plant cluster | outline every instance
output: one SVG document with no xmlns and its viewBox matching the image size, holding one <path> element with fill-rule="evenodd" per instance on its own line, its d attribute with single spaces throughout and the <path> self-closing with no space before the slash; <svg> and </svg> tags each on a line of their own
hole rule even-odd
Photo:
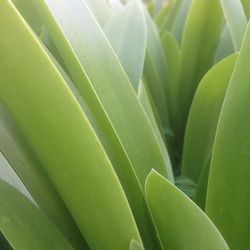
<svg viewBox="0 0 250 250">
<path fill-rule="evenodd" d="M 133 0 L 129 1 L 115 0 L 0 0 L 0 222 L 0 249 L 35 250 L 89 249 L 98 250 L 224 250 L 228 249 L 243 250 L 250 249 L 250 114 L 250 28 L 247 23 L 250 15 L 250 0 L 244 0 Z"/>
</svg>

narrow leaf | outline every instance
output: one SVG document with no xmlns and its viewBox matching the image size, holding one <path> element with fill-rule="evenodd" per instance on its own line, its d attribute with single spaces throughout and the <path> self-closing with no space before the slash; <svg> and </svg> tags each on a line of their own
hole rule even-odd
<svg viewBox="0 0 250 250">
<path fill-rule="evenodd" d="M 71 78 L 85 101 L 98 121 L 97 109 L 103 108 L 106 113 L 101 116 L 109 123 L 110 123 L 118 136 L 142 186 L 147 174 L 152 166 L 156 166 L 158 170 L 167 176 L 166 163 L 164 158 L 156 141 L 156 137 L 142 109 L 129 81 L 114 52 L 96 21 L 87 7 L 84 1 L 76 0 L 69 2 L 64 0 L 57 4 L 53 1 L 49 0 L 43 1 L 34 1 L 35 6 L 40 9 L 41 14 L 48 27 L 50 34 L 68 69 Z M 70 24 L 64 17 L 65 15 L 71 16 Z M 107 136 L 115 132 L 107 131 Z M 79 46 L 81 44 L 85 46 Z M 58 27 L 59 23 L 60 29 Z"/>
<path fill-rule="evenodd" d="M 249 0 L 241 0 L 244 10 L 245 14 L 248 20 L 250 17 L 250 4 Z"/>
<path fill-rule="evenodd" d="M 74 250 L 70 245 L 63 237 L 56 228 L 48 219 L 43 213 L 41 213 L 37 207 L 23 195 L 16 190 L 16 189 L 0 179 L 0 230 L 13 248 L 16 249 L 32 249 L 37 250 L 41 249 L 68 250 Z"/>
<path fill-rule="evenodd" d="M 146 30 L 143 12 L 141 7 L 138 1 L 134 0 L 128 3 L 123 11 L 114 16 L 107 24 L 104 29 L 104 31 L 108 38 L 111 44 L 127 74 L 136 92 L 138 91 L 139 82 L 141 78 L 144 62 L 146 46 Z"/>
<path fill-rule="evenodd" d="M 240 0 L 220 0 L 223 11 L 232 39 L 235 51 L 239 51 L 242 41 L 244 35 L 247 27 L 247 19 L 246 17 Z"/>
<path fill-rule="evenodd" d="M 224 98 L 237 58 L 237 54 L 228 57 L 217 64 L 207 73 L 200 83 L 194 98 L 190 111 L 186 127 L 183 152 L 182 169 L 182 174 L 190 178 L 197 183 L 201 172 L 208 157 L 212 150 L 218 121 Z"/>
<path fill-rule="evenodd" d="M 224 19 L 219 0 L 204 1 L 198 0 L 194 0 L 191 5 L 183 33 L 182 42 L 182 47 L 181 66 L 179 88 L 178 93 L 181 113 L 180 118 L 180 125 L 179 140 L 181 144 L 183 134 L 190 106 L 198 84 L 203 76 L 212 65 L 213 63 L 217 45 L 219 41 L 220 35 L 224 25 Z"/>
<path fill-rule="evenodd" d="M 43 212 L 47 215 L 63 234 L 73 245 L 74 247 L 78 248 L 84 244 L 84 241 L 66 206 L 65 205 L 54 185 L 47 174 L 44 170 L 42 165 L 30 146 L 28 144 L 17 125 L 9 113 L 3 105 L 0 105 L 0 149 L 1 151 L 9 162 L 11 166 L 21 179 L 32 196 L 33 199 Z"/>
</svg>

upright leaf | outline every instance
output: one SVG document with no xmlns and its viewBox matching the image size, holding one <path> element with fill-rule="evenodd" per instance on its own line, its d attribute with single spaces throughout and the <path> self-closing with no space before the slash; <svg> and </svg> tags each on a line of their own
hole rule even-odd
<svg viewBox="0 0 250 250">
<path fill-rule="evenodd" d="M 181 250 L 186 249 L 199 250 L 203 249 L 210 250 L 229 250 L 228 246 L 219 232 L 214 225 L 202 210 L 177 188 L 163 177 L 153 170 L 148 177 L 145 185 L 145 189 L 147 202 L 154 220 L 162 243 L 163 249 L 170 249 Z"/>
<path fill-rule="evenodd" d="M 221 34 L 219 43 L 217 49 L 214 62 L 217 62 L 230 55 L 234 53 L 234 49 L 231 36 L 229 30 L 228 26 L 229 25 L 225 24 L 224 28 Z"/>
<path fill-rule="evenodd" d="M 247 26 L 247 19 L 246 17 L 240 0 L 220 0 L 224 15 L 231 35 L 235 51 L 239 51 Z"/>
<path fill-rule="evenodd" d="M 144 63 L 146 44 L 146 30 L 144 18 L 142 10 L 140 5 L 138 1 L 134 0 L 128 3 L 123 11 L 114 16 L 107 24 L 104 29 L 104 31 L 108 38 L 111 44 L 127 74 L 136 92 L 137 92 L 142 73 Z"/>
<path fill-rule="evenodd" d="M 169 5 L 170 5 L 169 9 L 170 9 L 166 16 L 166 17 L 160 28 L 160 33 L 163 34 L 167 31 L 169 32 L 175 37 L 179 44 L 181 44 L 182 35 L 187 15 L 192 1 L 190 0 L 172 0 Z"/>
<path fill-rule="evenodd" d="M 204 1 L 202 0 L 194 0 L 191 5 L 183 33 L 182 42 L 181 66 L 179 88 L 178 93 L 181 113 L 180 118 L 179 140 L 181 144 L 186 121 L 191 103 L 198 84 L 203 76 L 212 65 L 213 63 L 217 45 L 219 41 L 220 35 L 223 28 L 224 20 L 219 0 Z"/>
<path fill-rule="evenodd" d="M 167 67 L 165 59 L 163 50 L 160 39 L 157 29 L 152 19 L 149 15 L 145 9 L 145 16 L 147 31 L 147 47 L 145 60 L 144 71 L 145 82 L 148 86 L 149 89 L 152 94 L 153 99 L 159 113 L 163 127 L 170 127 L 169 122 L 169 114 L 171 102 L 169 97 L 170 93 L 168 85 Z"/>
<path fill-rule="evenodd" d="M 177 111 L 178 113 L 177 104 L 178 97 L 177 92 L 178 88 L 178 84 L 180 69 L 181 52 L 178 44 L 176 40 L 173 35 L 169 32 L 165 32 L 162 37 L 161 39 L 165 57 L 166 59 L 168 70 L 169 87 L 171 102 L 171 120 L 170 122 L 172 126 L 170 126 L 174 129 L 176 121 Z"/>
<path fill-rule="evenodd" d="M 207 213 L 217 226 L 228 243 L 231 249 L 248 249 L 250 244 L 249 233 L 250 235 L 250 220 L 249 216 L 250 204 L 250 187 L 249 183 L 250 173 L 250 138 L 249 134 L 250 126 L 249 108 L 250 102 L 250 84 L 249 86 L 250 76 L 249 72 L 250 54 L 250 27 L 248 27 L 232 77 L 227 90 L 220 117 L 217 129 L 214 148 L 212 155 L 208 188 L 206 208 Z"/>
<path fill-rule="evenodd" d="M 202 170 L 207 159 L 212 150 L 217 125 L 221 109 L 226 91 L 232 74 L 237 57 L 235 54 L 228 57 L 217 64 L 207 73 L 200 83 L 195 95 L 190 111 L 186 127 L 183 152 L 182 167 L 182 174 L 190 178 L 197 183 Z"/>
<path fill-rule="evenodd" d="M 104 27 L 113 15 L 113 11 L 107 0 L 85 0 L 88 6 L 94 15 L 100 26 Z"/>
</svg>

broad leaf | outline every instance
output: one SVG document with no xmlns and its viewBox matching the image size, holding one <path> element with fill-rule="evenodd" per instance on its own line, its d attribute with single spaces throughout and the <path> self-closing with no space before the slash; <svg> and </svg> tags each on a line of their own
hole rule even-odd
<svg viewBox="0 0 250 250">
<path fill-rule="evenodd" d="M 250 46 L 250 27 L 248 27 L 232 77 L 227 90 L 220 117 L 217 129 L 214 148 L 211 161 L 207 196 L 206 211 L 209 216 L 219 228 L 222 234 L 228 243 L 231 249 L 248 249 L 250 244 L 250 221 L 249 217 L 250 203 L 250 184 L 249 180 L 250 176 L 250 135 L 249 137 L 250 123 L 249 110 L 250 100 L 249 96 L 250 90 L 249 80 Z"/>
<path fill-rule="evenodd" d="M 163 177 L 153 170 L 147 178 L 145 189 L 147 202 L 159 234 L 160 239 L 162 243 L 163 249 L 170 249 L 181 250 L 186 249 L 199 250 L 203 249 L 210 250 L 230 250 L 219 232 L 214 225 L 202 210 L 177 188 Z"/>
</svg>

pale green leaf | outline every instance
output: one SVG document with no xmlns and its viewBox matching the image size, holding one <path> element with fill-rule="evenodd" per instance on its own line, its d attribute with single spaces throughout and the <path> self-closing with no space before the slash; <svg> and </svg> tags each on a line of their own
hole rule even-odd
<svg viewBox="0 0 250 250">
<path fill-rule="evenodd" d="M 104 31 L 108 38 L 111 44 L 127 74 L 136 92 L 138 91 L 139 82 L 141 78 L 144 62 L 146 46 L 146 30 L 143 12 L 141 7 L 138 1 L 133 0 L 126 5 L 124 10 L 113 17 L 107 24 L 104 29 Z"/>
<path fill-rule="evenodd" d="M 229 25 L 225 24 L 224 28 L 221 34 L 219 43 L 217 49 L 214 62 L 216 62 L 215 63 L 228 56 L 234 53 L 234 49 L 231 36 L 229 31 L 228 26 Z"/>
<path fill-rule="evenodd" d="M 232 39 L 235 51 L 239 51 L 239 50 L 241 46 L 242 40 L 246 30 L 247 24 L 247 19 L 246 17 L 240 0 L 220 0 L 222 8 Z"/>
<path fill-rule="evenodd" d="M 130 241 L 129 250 L 144 250 L 143 246 L 141 244 L 134 240 L 132 240 Z"/>
<path fill-rule="evenodd" d="M 87 4 L 90 9 L 94 15 L 100 26 L 104 27 L 110 19 L 114 13 L 112 12 L 114 12 L 110 5 L 108 4 L 108 0 L 84 0 Z"/>
<path fill-rule="evenodd" d="M 149 89 L 152 94 L 153 99 L 159 113 L 163 127 L 169 127 L 169 112 L 171 103 L 170 102 L 170 98 L 167 97 L 170 95 L 168 84 L 167 66 L 160 38 L 156 27 L 152 19 L 149 15 L 147 11 L 144 10 L 147 30 L 147 47 L 145 60 L 144 71 L 145 82 L 148 86 Z"/>
</svg>

